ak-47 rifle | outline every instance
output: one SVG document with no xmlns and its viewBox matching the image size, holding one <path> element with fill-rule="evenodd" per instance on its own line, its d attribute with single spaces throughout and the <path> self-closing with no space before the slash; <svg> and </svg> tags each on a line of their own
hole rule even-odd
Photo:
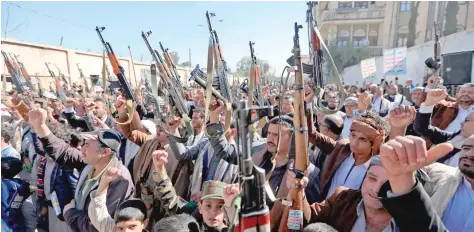
<svg viewBox="0 0 474 232">
<path fill-rule="evenodd" d="M 207 118 L 209 106 L 211 99 L 211 94 L 224 102 L 226 109 L 224 131 L 227 132 L 230 128 L 232 112 L 232 93 L 228 82 L 226 61 L 223 57 L 222 51 L 216 31 L 212 27 L 210 18 L 216 15 L 213 13 L 206 12 L 206 16 L 209 28 L 209 32 L 210 34 L 208 52 L 207 72 L 206 74 L 200 69 L 198 64 L 191 74 L 190 80 L 195 80 L 195 82 L 206 90 L 205 99 L 205 116 Z M 215 68 L 218 77 L 215 80 L 213 72 Z M 220 95 L 216 90 L 219 90 Z"/>
<path fill-rule="evenodd" d="M 87 93 L 90 93 L 90 90 L 87 79 L 86 78 L 83 73 L 82 69 L 80 68 L 79 63 L 76 63 L 76 65 L 79 71 L 80 75 L 80 76 L 83 80 L 86 94 Z"/>
<path fill-rule="evenodd" d="M 264 104 L 263 96 L 261 87 L 260 83 L 260 69 L 258 65 L 257 64 L 257 59 L 254 53 L 254 49 L 253 45 L 256 43 L 249 41 L 250 52 L 251 54 L 252 64 L 250 70 L 250 77 L 249 79 L 245 79 L 240 86 L 240 90 L 245 93 L 247 94 L 249 100 L 249 104 L 255 104 L 259 106 L 263 106 Z M 255 90 L 253 91 L 249 91 L 249 89 Z M 250 99 L 254 99 L 252 103 Z M 249 84 L 249 80 L 250 78 L 250 82 Z"/>
<path fill-rule="evenodd" d="M 252 133 L 249 133 L 249 126 L 251 123 L 251 111 L 254 110 L 267 112 L 271 118 L 273 111 L 272 106 L 248 107 L 248 103 L 245 101 L 240 101 L 238 110 L 237 111 L 239 135 L 240 141 L 242 141 L 242 153 L 238 152 L 241 155 L 239 164 L 241 176 L 240 180 L 242 189 L 241 194 L 241 206 L 239 214 L 240 218 L 239 223 L 235 227 L 233 231 L 238 232 L 250 231 L 267 232 L 271 232 L 270 223 L 270 212 L 267 203 L 267 191 L 272 191 L 267 188 L 266 189 L 265 170 L 257 166 L 252 162 L 251 153 L 251 144 L 252 138 L 248 139 L 247 136 L 252 136 Z M 240 205 L 237 199 L 234 202 L 234 204 Z"/>
<path fill-rule="evenodd" d="M 345 99 L 347 95 L 343 87 L 342 81 L 340 77 L 337 72 L 337 69 L 331 56 L 328 51 L 328 50 L 321 37 L 318 28 L 316 18 L 315 20 L 312 13 L 312 9 L 315 4 L 314 2 L 307 2 L 308 7 L 307 12 L 307 17 L 309 41 L 310 55 L 311 55 L 312 65 L 302 63 L 302 71 L 306 74 L 310 74 L 313 80 L 312 86 L 314 90 L 314 95 L 317 99 L 317 103 L 312 106 L 318 111 L 320 111 L 327 115 L 328 114 L 333 114 L 339 111 L 343 107 Z M 332 110 L 322 105 L 321 101 L 323 97 L 324 93 L 323 72 L 322 66 L 323 62 L 323 48 L 327 51 L 327 55 L 335 71 L 335 75 L 334 82 L 339 88 L 341 94 L 341 98 L 339 106 L 336 109 Z M 312 107 L 310 110 L 313 111 Z"/>
<path fill-rule="evenodd" d="M 35 78 L 38 88 L 38 93 L 39 97 L 43 97 L 44 92 L 44 88 L 39 78 L 38 73 L 36 73 Z"/>
<path fill-rule="evenodd" d="M 170 70 L 170 69 L 161 56 L 158 51 L 153 49 L 149 43 L 148 38 L 152 33 L 151 31 L 146 32 L 146 33 L 142 31 L 142 37 L 148 49 L 154 60 L 161 75 L 161 79 L 165 85 L 166 88 L 171 96 L 172 103 L 175 107 L 175 113 L 179 115 L 184 121 L 186 126 L 186 132 L 184 137 L 179 137 L 175 136 L 170 133 L 166 132 L 170 138 L 177 142 L 182 143 L 187 143 L 189 136 L 193 133 L 192 128 L 188 114 L 189 112 L 189 108 L 187 102 L 184 97 L 183 89 L 176 86 L 181 86 L 180 80 L 175 78 Z M 152 92 L 156 102 L 158 101 L 157 91 L 153 90 L 153 84 L 152 87 Z M 167 120 L 162 118 L 161 118 L 162 121 Z M 154 115 L 158 117 L 161 115 Z M 164 128 L 160 128 L 165 131 Z M 154 82 L 154 80 L 151 81 Z"/>
<path fill-rule="evenodd" d="M 119 125 L 124 125 L 128 124 L 133 120 L 135 108 L 134 104 L 136 103 L 134 96 L 130 87 L 126 80 L 125 72 L 123 68 L 120 64 L 118 59 L 109 43 L 105 41 L 101 33 L 106 27 L 96 27 L 96 31 L 107 53 L 108 58 L 112 66 L 114 74 L 116 75 L 120 85 L 123 94 L 126 100 L 126 105 L 129 119 L 125 122 L 122 123 L 118 122 L 111 117 L 114 122 Z"/>
<path fill-rule="evenodd" d="M 63 82 L 67 85 L 69 85 L 69 80 L 68 82 L 65 76 L 61 71 L 58 65 L 56 63 L 55 65 L 58 71 L 58 74 L 61 78 Z"/>
<path fill-rule="evenodd" d="M 264 102 L 260 77 L 260 68 L 257 63 L 257 59 L 255 55 L 254 47 L 252 46 L 256 43 L 249 41 L 249 45 L 252 62 L 250 69 L 250 74 L 247 88 L 248 100 L 248 104 L 256 104 L 259 106 L 264 106 L 265 104 Z M 250 126 L 251 133 L 263 128 L 267 122 L 267 117 L 259 115 L 259 123 L 256 129 L 252 123 Z"/>
<path fill-rule="evenodd" d="M 61 87 L 61 82 L 60 80 L 50 68 L 47 61 L 46 63 L 45 61 L 46 68 L 47 66 L 48 71 L 53 79 L 54 79 L 55 83 L 55 91 L 60 100 L 61 100 L 62 104 L 65 104 L 66 100 L 66 96 L 62 86 Z"/>
<path fill-rule="evenodd" d="M 159 44 L 163 54 L 164 60 L 170 70 L 172 74 L 174 79 L 176 79 L 179 84 L 177 87 L 181 89 L 182 89 L 181 81 L 180 77 L 181 78 L 177 71 L 176 65 L 175 65 L 173 60 L 172 59 L 168 48 L 164 49 L 164 48 L 161 42 L 159 42 Z"/>
<path fill-rule="evenodd" d="M 210 18 L 216 16 L 215 13 L 206 12 L 206 16 L 210 35 L 210 39 L 212 40 L 212 47 L 214 54 L 215 60 L 215 64 L 214 64 L 218 79 L 219 89 L 222 95 L 230 102 L 232 102 L 232 97 L 230 87 L 228 81 L 227 70 L 227 64 L 224 58 L 222 50 L 216 30 L 212 26 Z M 211 68 L 211 72 L 212 70 L 211 66 L 206 68 Z"/>
<path fill-rule="evenodd" d="M 428 58 L 425 62 L 426 66 L 432 70 L 433 74 L 434 75 L 438 77 L 439 77 L 439 71 L 441 68 L 441 42 L 439 41 L 438 24 L 437 22 L 434 22 L 435 41 L 434 46 L 434 57 L 432 57 Z"/>
<path fill-rule="evenodd" d="M 304 108 L 304 86 L 301 69 L 301 53 L 299 41 L 299 30 L 303 27 L 295 22 L 294 29 L 295 34 L 293 39 L 294 43 L 293 49 L 295 69 L 295 81 L 294 104 L 295 111 L 293 117 L 295 141 L 295 152 L 296 156 L 295 159 L 294 172 L 296 175 L 296 179 L 301 180 L 304 176 L 309 164 L 307 147 L 308 133 L 307 135 L 308 128 Z M 280 226 L 278 231 L 303 230 L 302 218 L 303 212 L 302 213 L 304 188 L 300 186 L 297 188 L 291 188 L 289 193 L 292 199 L 286 199 L 292 202 L 291 206 L 285 206 Z M 292 220 L 288 218 L 291 214 Z"/>
<path fill-rule="evenodd" d="M 23 94 L 26 90 L 22 82 L 20 75 L 19 69 L 15 68 L 14 65 L 7 55 L 4 51 L 0 52 L 2 53 L 8 71 L 11 76 L 12 82 L 15 86 L 18 94 Z M 11 108 L 18 108 L 22 104 L 22 100 L 16 105 L 9 105 L 5 104 L 6 103 L 4 100 L 7 99 L 3 96 L 1 100 L 5 103 L 4 104 Z M 3 78 L 4 88 L 6 85 L 6 76 L 4 76 Z M 6 93 L 6 89 L 3 89 L 2 94 L 3 95 Z"/>
<path fill-rule="evenodd" d="M 14 56 L 16 63 L 17 66 L 20 70 L 23 77 L 26 81 L 26 83 L 31 91 L 36 92 L 37 90 L 35 86 L 33 84 L 31 80 L 31 78 L 28 73 L 23 63 L 21 62 L 19 62 L 18 57 L 15 53 L 13 56 Z M 10 55 L 11 57 L 11 54 Z"/>
</svg>

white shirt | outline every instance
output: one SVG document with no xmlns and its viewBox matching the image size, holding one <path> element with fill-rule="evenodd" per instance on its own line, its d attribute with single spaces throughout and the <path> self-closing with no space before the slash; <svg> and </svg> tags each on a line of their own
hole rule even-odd
<svg viewBox="0 0 474 232">
<path fill-rule="evenodd" d="M 350 134 L 350 129 L 353 121 L 355 117 L 355 115 L 352 116 L 352 117 L 346 116 L 344 120 L 344 124 L 343 129 L 341 133 L 341 137 L 344 139 L 349 138 Z"/>
<path fill-rule="evenodd" d="M 204 135 L 205 131 L 204 133 L 205 130 L 201 131 L 198 135 L 191 135 L 185 145 L 188 146 L 194 146 L 198 144 L 199 144 L 199 143 L 203 138 L 207 138 Z"/>
<path fill-rule="evenodd" d="M 344 186 L 348 188 L 357 190 L 360 189 L 368 168 L 370 164 L 371 158 L 363 164 L 355 166 L 355 160 L 352 152 L 342 163 L 336 172 L 331 182 L 331 185 L 328 192 L 327 199 L 335 192 L 336 187 Z"/>
<path fill-rule="evenodd" d="M 454 196 L 449 203 L 442 216 L 442 221 L 443 223 L 449 231 L 464 232 L 470 232 L 474 231 L 474 191 L 470 183 L 464 178 L 463 182 L 458 188 Z"/>
<path fill-rule="evenodd" d="M 458 106 L 458 112 L 456 117 L 448 126 L 444 131 L 447 132 L 456 132 L 461 129 L 461 122 L 463 122 L 465 120 L 469 113 L 471 113 L 473 110 L 474 106 L 470 106 L 469 108 L 465 109 L 463 109 L 459 104 Z"/>
<path fill-rule="evenodd" d="M 375 110 L 377 113 L 381 113 L 379 112 L 381 108 L 382 101 L 381 97 L 378 98 L 376 98 L 373 102 L 373 108 L 375 108 Z"/>
<path fill-rule="evenodd" d="M 365 232 L 366 230 L 366 224 L 365 211 L 363 201 L 362 199 L 361 201 L 357 206 L 356 211 L 358 216 L 351 230 L 351 232 Z M 392 232 L 399 231 L 398 227 L 397 227 L 393 218 L 392 218 L 389 223 L 384 229 L 382 232 Z"/>
</svg>

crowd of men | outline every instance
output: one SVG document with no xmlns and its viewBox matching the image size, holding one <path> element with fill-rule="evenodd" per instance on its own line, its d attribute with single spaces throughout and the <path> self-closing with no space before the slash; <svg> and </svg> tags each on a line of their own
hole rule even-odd
<svg viewBox="0 0 474 232">
<path fill-rule="evenodd" d="M 19 96 L 15 90 L 10 91 L 2 106 L 1 119 L 2 231 L 100 232 L 123 231 L 227 231 L 239 222 L 234 200 L 241 192 L 240 179 L 238 133 L 235 118 L 231 119 L 230 130 L 225 129 L 225 104 L 216 98 L 210 102 L 206 119 L 205 89 L 193 88 L 183 90 L 189 105 L 193 133 L 185 144 L 172 139 L 171 135 L 183 135 L 185 126 L 182 118 L 174 114 L 173 106 L 166 103 L 160 110 L 161 116 L 155 115 L 154 108 L 137 90 L 135 94 L 137 104 L 135 112 L 127 112 L 125 99 L 118 94 L 111 108 L 101 95 L 87 96 L 72 88 L 63 102 L 53 94 L 31 97 Z M 287 198 L 291 188 L 304 187 L 303 225 L 306 231 L 446 231 L 465 232 L 474 231 L 474 83 L 465 83 L 449 94 L 438 77 L 431 77 L 425 87 L 416 87 L 408 81 L 405 85 L 382 85 L 346 86 L 345 90 L 327 85 L 321 104 L 335 111 L 342 100 L 344 107 L 334 114 L 315 113 L 314 118 L 308 118 L 308 154 L 310 163 L 302 180 L 298 179 L 293 171 L 294 153 L 294 100 L 292 90 L 282 91 L 276 86 L 263 86 L 264 97 L 276 112 L 261 129 L 255 122 L 251 144 L 252 160 L 255 165 L 264 169 L 268 175 L 268 184 L 277 199 Z M 273 232 L 278 230 L 284 207 L 280 202 L 269 205 Z M 312 84 L 305 83 L 305 102 L 309 108 L 316 104 Z M 93 112 L 93 130 L 87 124 L 88 112 Z M 348 91 L 348 97 L 341 100 L 341 91 Z M 246 95 L 239 93 L 240 100 L 246 100 Z"/>
</svg>

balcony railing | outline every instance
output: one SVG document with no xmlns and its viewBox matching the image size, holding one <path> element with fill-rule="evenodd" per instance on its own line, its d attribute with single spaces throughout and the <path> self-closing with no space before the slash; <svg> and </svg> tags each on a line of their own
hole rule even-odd
<svg viewBox="0 0 474 232">
<path fill-rule="evenodd" d="M 383 19 L 385 15 L 385 10 L 383 9 L 368 9 L 368 10 L 346 11 L 333 10 L 329 10 L 323 11 L 323 19 L 324 21 L 333 20 L 349 20 L 370 19 Z"/>
</svg>

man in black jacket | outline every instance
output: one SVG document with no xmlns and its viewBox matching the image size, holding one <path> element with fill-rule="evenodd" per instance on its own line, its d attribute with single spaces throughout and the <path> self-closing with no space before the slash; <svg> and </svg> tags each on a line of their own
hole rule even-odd
<svg viewBox="0 0 474 232">
<path fill-rule="evenodd" d="M 85 132 L 89 131 L 86 121 L 83 117 L 78 117 L 74 109 L 74 99 L 67 98 L 66 100 L 64 113 L 63 113 L 67 120 L 70 125 L 74 128 L 81 128 Z M 104 107 L 105 103 L 102 99 L 98 98 L 92 103 L 84 103 L 89 105 L 85 106 L 91 109 L 95 117 L 96 117 L 106 124 L 109 128 L 113 128 L 114 124 L 112 120 L 108 115 L 107 111 Z"/>
</svg>

